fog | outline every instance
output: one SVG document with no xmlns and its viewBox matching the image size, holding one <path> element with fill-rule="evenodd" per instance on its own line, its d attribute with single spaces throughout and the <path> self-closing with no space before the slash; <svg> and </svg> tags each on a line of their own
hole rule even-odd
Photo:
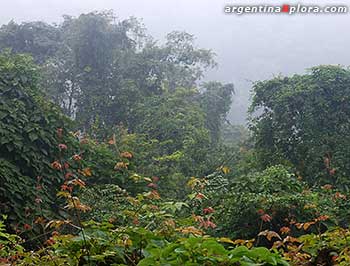
<svg viewBox="0 0 350 266">
<path fill-rule="evenodd" d="M 76 16 L 82 13 L 97 10 L 113 10 L 120 19 L 134 16 L 142 19 L 150 34 L 160 40 L 169 32 L 175 30 L 184 30 L 196 36 L 198 46 L 211 49 L 217 53 L 218 68 L 206 73 L 205 80 L 216 80 L 235 83 L 236 94 L 229 116 L 232 123 L 244 123 L 249 102 L 249 91 L 253 81 L 269 78 L 279 74 L 301 73 L 313 66 L 323 64 L 340 64 L 346 66 L 350 64 L 350 54 L 348 50 L 350 38 L 347 32 L 350 20 L 350 14 L 329 14 L 307 15 L 267 14 L 228 15 L 223 12 L 225 4 L 285 4 L 278 0 L 262 1 L 243 0 L 239 1 L 204 0 L 77 0 L 2 0 L 0 15 L 0 24 L 8 23 L 12 19 L 18 22 L 26 21 L 41 20 L 52 23 L 61 21 L 61 15 L 66 14 Z M 347 4 L 346 0 L 338 2 L 314 0 L 301 3 L 322 5 Z M 288 0 L 287 4 L 294 4 L 302 1 L 294 1 Z"/>
</svg>

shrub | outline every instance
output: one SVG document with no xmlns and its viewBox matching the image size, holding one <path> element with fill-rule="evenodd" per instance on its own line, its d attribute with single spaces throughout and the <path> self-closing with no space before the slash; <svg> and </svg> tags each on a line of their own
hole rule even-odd
<svg viewBox="0 0 350 266">
<path fill-rule="evenodd" d="M 32 62 L 31 58 L 23 55 L 13 55 L 7 52 L 0 55 L 0 181 L 1 185 L 0 192 L 0 213 L 9 215 L 7 222 L 12 224 L 17 223 L 21 226 L 28 221 L 33 214 L 39 211 L 35 206 L 35 199 L 42 201 L 47 205 L 53 204 L 54 197 L 59 178 L 53 171 L 50 164 L 58 150 L 58 140 L 56 136 L 56 129 L 65 127 L 68 123 L 67 119 L 54 106 L 43 99 L 37 85 L 36 69 Z M 42 192 L 45 188 L 47 193 Z"/>
</svg>

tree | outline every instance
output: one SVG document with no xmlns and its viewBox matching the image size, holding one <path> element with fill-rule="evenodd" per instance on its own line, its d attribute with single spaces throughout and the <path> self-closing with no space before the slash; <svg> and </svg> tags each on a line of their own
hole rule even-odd
<svg viewBox="0 0 350 266">
<path fill-rule="evenodd" d="M 210 150 L 211 143 L 209 131 L 205 126 L 205 116 L 196 97 L 199 91 L 179 88 L 173 92 L 166 93 L 161 96 L 150 97 L 144 102 L 137 105 L 136 124 L 133 131 L 147 135 L 149 139 L 157 140 L 158 153 L 152 159 L 154 166 L 148 174 L 158 175 L 164 178 L 166 185 L 163 187 L 176 189 L 182 187 L 186 181 L 186 176 L 201 175 L 207 170 L 206 159 Z"/>
<path fill-rule="evenodd" d="M 79 128 L 100 138 L 106 137 L 114 126 L 121 123 L 129 127 L 134 127 L 134 111 L 135 105 L 152 96 L 166 94 L 167 90 L 174 91 L 179 87 L 186 88 L 190 90 L 195 87 L 206 69 L 216 66 L 214 59 L 214 53 L 210 50 L 200 49 L 195 46 L 193 35 L 183 32 L 173 32 L 168 34 L 164 45 L 159 45 L 147 35 L 144 28 L 138 20 L 134 18 L 123 20 L 117 20 L 112 12 L 92 12 L 75 17 L 64 16 L 64 22 L 58 25 L 51 25 L 41 22 L 34 22 L 18 24 L 11 22 L 0 29 L 1 48 L 9 47 L 16 53 L 30 53 L 41 67 L 41 85 L 52 100 L 62 108 L 65 114 L 75 119 Z"/>
<path fill-rule="evenodd" d="M 203 84 L 202 88 L 203 92 L 201 96 L 201 104 L 204 111 L 206 115 L 206 125 L 211 133 L 211 137 L 214 142 L 218 142 L 221 134 L 221 130 L 224 123 L 227 122 L 226 117 L 230 109 L 232 102 L 232 96 L 234 92 L 234 88 L 233 84 L 223 84 L 219 82 L 208 82 Z"/>
<path fill-rule="evenodd" d="M 349 131 L 350 125 L 349 117 L 350 113 L 349 97 L 350 93 L 350 71 L 338 66 L 320 66 L 312 68 L 310 72 L 304 75 L 295 75 L 291 77 L 277 77 L 271 80 L 258 82 L 254 85 L 254 95 L 250 111 L 253 116 L 251 123 L 251 127 L 253 131 L 259 158 L 264 166 L 280 163 L 293 165 L 300 176 L 305 178 L 311 183 L 331 183 L 348 188 L 350 171 L 348 160 L 350 153 L 348 147 L 350 143 Z"/>
<path fill-rule="evenodd" d="M 18 24 L 12 21 L 5 25 L 1 26 L 0 31 L 0 50 L 11 48 L 12 52 L 17 53 L 27 53 L 33 56 L 36 63 L 42 64 L 49 58 L 50 58 L 56 53 L 60 46 L 60 29 L 54 25 L 50 25 L 44 22 L 29 22 Z"/>
<path fill-rule="evenodd" d="M 132 19 L 123 21 L 116 23 L 113 14 L 106 12 L 99 13 L 94 11 L 93 13 L 84 14 L 76 18 L 66 16 L 63 23 L 60 26 L 61 31 L 62 45 L 53 58 L 50 59 L 43 67 L 45 73 L 43 86 L 47 88 L 48 93 L 54 100 L 58 104 L 63 107 L 64 111 L 71 117 L 75 117 L 78 122 L 79 126 L 86 130 L 90 130 L 92 126 L 99 118 L 102 124 L 106 124 L 115 122 L 108 120 L 110 106 L 115 106 L 114 101 L 122 89 L 122 78 L 120 75 L 120 68 L 116 61 L 118 54 L 134 49 L 137 44 L 128 36 L 134 28 L 136 32 L 137 25 L 136 21 Z"/>
</svg>

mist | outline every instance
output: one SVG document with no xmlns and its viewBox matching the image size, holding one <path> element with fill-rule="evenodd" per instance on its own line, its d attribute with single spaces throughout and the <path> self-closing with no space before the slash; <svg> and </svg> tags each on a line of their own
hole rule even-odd
<svg viewBox="0 0 350 266">
<path fill-rule="evenodd" d="M 136 266 L 165 265 L 261 265 L 288 266 L 323 265 L 350 265 L 350 63 L 348 26 L 350 21 L 350 1 L 343 0 L 211 0 L 1 0 L 0 21 L 0 265 Z"/>
<path fill-rule="evenodd" d="M 63 0 L 15 0 L 11 1 L 3 1 L 0 13 L 0 23 L 4 24 L 12 20 L 19 22 L 40 20 L 51 23 L 61 23 L 63 14 L 78 16 L 79 14 L 97 10 L 113 10 L 116 15 L 122 19 L 134 16 L 142 20 L 150 34 L 161 41 L 168 32 L 175 30 L 183 30 L 195 35 L 198 46 L 203 48 L 212 49 L 217 55 L 218 68 L 208 71 L 203 80 L 215 80 L 234 83 L 236 93 L 229 116 L 230 121 L 234 124 L 244 124 L 249 103 L 250 91 L 253 81 L 267 79 L 280 74 L 302 73 L 310 67 L 323 64 L 332 64 L 349 65 L 350 55 L 347 50 L 350 43 L 350 37 L 346 34 L 350 19 L 348 14 L 289 15 L 283 14 L 248 14 L 244 15 L 224 14 L 224 4 L 244 4 L 263 3 L 259 1 L 240 1 L 204 0 L 198 1 L 178 0 L 174 1 L 154 0 L 143 1 L 133 0 L 124 1 L 120 0 L 77 0 L 73 1 Z M 318 1 L 303 3 L 320 5 L 335 4 L 333 1 Z M 266 4 L 274 4 L 283 2 L 273 0 L 262 2 Z M 295 4 L 299 1 L 288 1 L 288 4 Z M 347 4 L 344 1 L 336 4 Z"/>
</svg>

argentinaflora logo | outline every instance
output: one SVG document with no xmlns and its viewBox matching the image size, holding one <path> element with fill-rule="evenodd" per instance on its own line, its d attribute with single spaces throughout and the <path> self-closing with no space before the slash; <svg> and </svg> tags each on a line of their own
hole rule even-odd
<svg viewBox="0 0 350 266">
<path fill-rule="evenodd" d="M 287 14 L 291 15 L 296 14 L 349 14 L 349 7 L 346 5 L 328 5 L 322 6 L 318 5 L 296 4 L 281 4 L 269 5 L 265 4 L 243 5 L 236 4 L 234 5 L 226 5 L 224 8 L 224 12 L 227 14 L 234 14 L 238 15 L 251 14 Z"/>
</svg>

